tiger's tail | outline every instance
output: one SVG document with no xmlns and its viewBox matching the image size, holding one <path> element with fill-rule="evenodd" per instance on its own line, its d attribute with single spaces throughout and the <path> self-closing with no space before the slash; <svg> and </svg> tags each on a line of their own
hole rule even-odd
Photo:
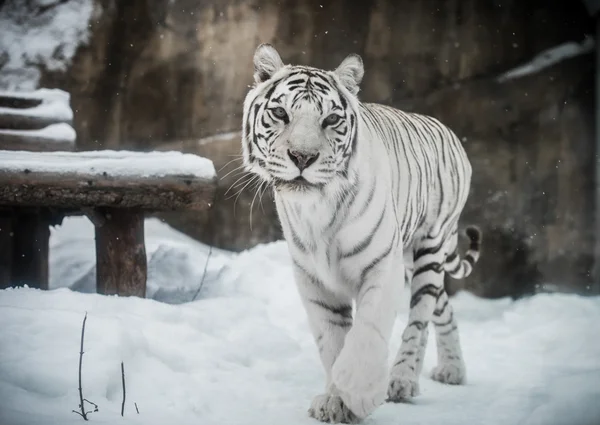
<svg viewBox="0 0 600 425">
<path fill-rule="evenodd" d="M 480 256 L 480 251 L 482 239 L 482 232 L 475 226 L 468 226 L 465 231 L 466 236 L 470 239 L 470 244 L 465 256 L 461 259 L 458 253 L 458 246 L 452 254 L 448 255 L 444 264 L 443 267 L 449 276 L 455 279 L 463 279 L 470 275 Z"/>
</svg>

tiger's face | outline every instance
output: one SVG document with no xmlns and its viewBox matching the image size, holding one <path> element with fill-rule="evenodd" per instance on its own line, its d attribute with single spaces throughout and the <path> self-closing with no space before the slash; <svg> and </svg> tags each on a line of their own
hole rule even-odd
<svg viewBox="0 0 600 425">
<path fill-rule="evenodd" d="M 302 66 L 284 65 L 275 49 L 266 43 L 257 48 L 254 58 L 255 74 L 255 85 L 247 94 L 244 104 L 242 145 L 244 164 L 247 170 L 260 176 L 263 180 L 273 184 L 277 191 L 307 192 L 322 188 L 336 180 L 347 178 L 350 159 L 356 149 L 358 126 L 358 102 L 356 95 L 364 72 L 361 58 L 355 55 L 348 56 L 336 70 L 328 71 Z"/>
</svg>

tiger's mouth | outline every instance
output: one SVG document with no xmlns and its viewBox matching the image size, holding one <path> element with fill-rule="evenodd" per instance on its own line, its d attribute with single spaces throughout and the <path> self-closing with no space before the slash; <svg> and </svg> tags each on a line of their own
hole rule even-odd
<svg viewBox="0 0 600 425">
<path fill-rule="evenodd" d="M 318 184 L 312 183 L 307 180 L 301 175 L 291 180 L 286 180 L 278 178 L 273 178 L 273 183 L 276 189 L 281 190 L 303 191 L 307 191 L 313 189 L 317 189 L 322 187 L 322 184 Z"/>
</svg>

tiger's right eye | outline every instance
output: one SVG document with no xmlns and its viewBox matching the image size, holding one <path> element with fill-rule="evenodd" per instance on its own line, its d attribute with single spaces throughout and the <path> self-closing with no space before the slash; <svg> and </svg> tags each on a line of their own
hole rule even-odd
<svg viewBox="0 0 600 425">
<path fill-rule="evenodd" d="M 287 113 L 286 112 L 284 108 L 280 107 L 277 107 L 272 109 L 272 112 L 275 117 L 282 120 L 287 121 L 288 119 Z"/>
</svg>

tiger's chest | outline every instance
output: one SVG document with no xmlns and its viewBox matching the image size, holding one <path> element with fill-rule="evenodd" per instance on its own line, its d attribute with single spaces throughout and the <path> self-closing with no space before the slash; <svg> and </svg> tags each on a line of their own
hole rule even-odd
<svg viewBox="0 0 600 425">
<path fill-rule="evenodd" d="M 334 235 L 319 234 L 317 233 L 312 248 L 309 252 L 292 251 L 292 256 L 295 256 L 307 269 L 311 270 L 328 289 L 335 293 L 342 293 L 348 296 L 352 296 L 358 279 L 358 275 L 352 263 L 343 260 L 342 255 L 344 248 L 344 240 L 342 232 Z"/>
<path fill-rule="evenodd" d="M 357 255 L 349 256 L 364 240 L 368 239 L 370 231 L 373 227 L 372 218 L 367 215 L 361 220 L 343 221 L 331 225 L 332 214 L 318 209 L 290 212 L 288 207 L 288 215 L 280 217 L 285 236 L 292 258 L 305 269 L 318 278 L 320 282 L 332 292 L 342 294 L 353 297 L 360 281 L 361 272 L 368 266 L 379 253 L 381 245 L 376 239 L 374 245 Z M 383 225 L 381 235 L 394 233 L 393 225 L 386 221 Z"/>
</svg>

